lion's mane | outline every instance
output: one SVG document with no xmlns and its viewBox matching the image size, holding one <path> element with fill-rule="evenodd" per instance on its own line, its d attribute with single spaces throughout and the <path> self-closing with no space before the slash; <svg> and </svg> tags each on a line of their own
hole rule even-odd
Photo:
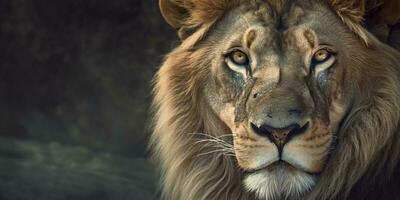
<svg viewBox="0 0 400 200">
<path fill-rule="evenodd" d="M 182 41 L 182 44 L 167 55 L 154 80 L 154 132 L 151 139 L 151 145 L 154 157 L 159 163 L 161 170 L 161 181 L 163 198 L 172 200 L 185 199 L 201 200 L 242 199 L 255 199 L 241 185 L 242 173 L 238 168 L 234 158 L 215 153 L 200 156 L 198 155 L 212 150 L 198 142 L 198 133 L 214 135 L 225 133 L 229 133 L 229 130 L 212 111 L 205 100 L 202 88 L 210 73 L 205 66 L 209 65 L 205 58 L 210 50 L 205 47 L 197 46 L 212 26 L 215 21 L 222 13 L 213 12 L 214 20 L 198 18 L 211 16 L 201 13 L 190 19 L 204 21 L 194 33 Z M 393 195 L 397 190 L 395 177 L 399 178 L 400 142 L 399 122 L 400 116 L 400 54 L 396 51 L 378 41 L 366 31 L 356 22 L 352 23 L 350 18 L 351 29 L 356 29 L 355 34 L 362 32 L 361 38 L 370 46 L 353 50 L 364 52 L 362 58 L 358 57 L 350 60 L 351 74 L 354 79 L 354 83 L 361 92 L 357 96 L 350 111 L 341 125 L 336 148 L 326 165 L 316 186 L 306 198 L 311 199 L 364 198 L 382 194 Z M 207 0 L 192 0 L 196 6 L 197 12 L 210 12 L 210 6 Z M 218 0 L 213 3 L 219 10 L 232 7 L 230 1 Z M 383 199 L 384 195 L 378 198 Z"/>
</svg>

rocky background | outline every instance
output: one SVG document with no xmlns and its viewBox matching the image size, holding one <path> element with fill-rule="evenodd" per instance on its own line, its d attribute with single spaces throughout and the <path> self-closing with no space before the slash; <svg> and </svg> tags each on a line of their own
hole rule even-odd
<svg viewBox="0 0 400 200">
<path fill-rule="evenodd" d="M 156 0 L 42 0 L 38 1 L 24 0 L 0 0 L 0 199 L 153 199 L 156 195 L 154 167 L 146 160 L 148 153 L 146 149 L 149 133 L 149 105 L 151 101 L 151 80 L 164 55 L 178 43 L 175 33 L 161 18 Z"/>
</svg>

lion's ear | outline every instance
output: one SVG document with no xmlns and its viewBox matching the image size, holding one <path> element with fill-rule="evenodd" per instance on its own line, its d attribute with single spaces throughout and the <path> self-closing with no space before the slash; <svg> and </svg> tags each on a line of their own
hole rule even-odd
<svg viewBox="0 0 400 200">
<path fill-rule="evenodd" d="M 185 8 L 183 2 L 184 1 L 172 0 L 159 0 L 159 5 L 161 13 L 167 23 L 174 28 L 177 29 L 181 28 L 183 25 L 185 20 L 189 17 L 189 13 L 188 12 Z"/>
<path fill-rule="evenodd" d="M 178 31 L 178 35 L 182 40 L 189 36 L 193 33 L 200 27 L 204 24 L 208 24 L 213 22 L 220 17 L 229 9 L 233 7 L 239 0 L 159 0 L 159 5 L 162 15 L 168 24 L 169 24 Z"/>
<path fill-rule="evenodd" d="M 188 9 L 189 1 L 187 0 L 159 0 L 159 5 L 161 13 L 166 22 L 171 26 L 176 29 L 178 34 L 179 38 L 183 40 L 184 39 L 188 36 L 190 31 L 187 27 L 189 19 L 191 14 L 189 8 Z"/>
<path fill-rule="evenodd" d="M 326 0 L 330 6 L 337 14 L 348 27 L 356 34 L 368 45 L 368 37 L 363 26 L 363 21 L 365 16 L 372 14 L 369 12 L 375 12 L 379 11 L 379 15 L 380 21 L 384 22 L 390 25 L 398 23 L 400 19 L 400 0 Z"/>
</svg>

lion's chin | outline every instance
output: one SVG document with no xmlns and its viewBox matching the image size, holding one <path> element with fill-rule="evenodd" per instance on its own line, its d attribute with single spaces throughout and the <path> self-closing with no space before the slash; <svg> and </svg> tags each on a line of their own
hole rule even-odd
<svg viewBox="0 0 400 200">
<path fill-rule="evenodd" d="M 247 189 L 251 191 L 256 193 L 259 199 L 264 199 L 268 200 L 273 199 L 298 199 L 302 196 L 307 192 L 311 190 L 315 183 L 315 176 L 311 175 L 307 173 L 293 168 L 293 167 L 282 164 L 280 164 L 272 167 L 268 167 L 264 169 L 255 171 L 256 172 L 251 173 L 245 177 L 244 182 Z"/>
</svg>

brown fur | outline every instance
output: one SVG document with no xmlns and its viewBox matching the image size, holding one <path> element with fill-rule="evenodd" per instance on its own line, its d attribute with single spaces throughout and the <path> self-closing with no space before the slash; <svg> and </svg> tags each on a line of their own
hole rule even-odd
<svg viewBox="0 0 400 200">
<path fill-rule="evenodd" d="M 172 200 L 189 199 L 197 200 L 244 199 L 254 199 L 254 195 L 245 191 L 241 183 L 242 173 L 237 167 L 235 159 L 219 154 L 209 154 L 202 157 L 198 154 L 213 151 L 213 146 L 205 146 L 198 142 L 202 137 L 194 133 L 217 134 L 222 132 L 229 133 L 230 131 L 205 102 L 202 90 L 209 72 L 206 67 L 198 66 L 209 66 L 204 61 L 210 50 L 198 44 L 205 36 L 215 21 L 236 4 L 228 0 L 217 0 L 213 1 L 201 0 L 186 1 L 182 0 L 171 0 L 177 5 L 181 5 L 188 12 L 190 17 L 173 26 L 179 29 L 187 25 L 196 27 L 195 33 L 187 36 L 180 46 L 173 50 L 168 56 L 156 76 L 154 82 L 154 120 L 155 124 L 151 142 L 154 157 L 160 162 L 163 190 L 163 198 Z M 336 11 L 346 25 L 365 42 L 369 47 L 354 43 L 354 51 L 363 52 L 363 59 L 350 59 L 352 68 L 347 70 L 345 76 L 353 77 L 353 83 L 360 91 L 346 120 L 342 124 L 336 151 L 329 160 L 316 186 L 307 197 L 308 199 L 367 198 L 376 189 L 375 185 L 359 184 L 359 181 L 378 182 L 383 185 L 382 191 L 388 183 L 388 179 L 398 167 L 400 158 L 399 120 L 400 116 L 400 54 L 377 40 L 360 25 L 366 5 L 349 3 L 343 4 L 335 0 L 331 0 L 327 2 Z M 386 192 L 388 194 L 398 192 L 394 190 Z M 361 192 L 357 193 L 358 187 Z"/>
</svg>

